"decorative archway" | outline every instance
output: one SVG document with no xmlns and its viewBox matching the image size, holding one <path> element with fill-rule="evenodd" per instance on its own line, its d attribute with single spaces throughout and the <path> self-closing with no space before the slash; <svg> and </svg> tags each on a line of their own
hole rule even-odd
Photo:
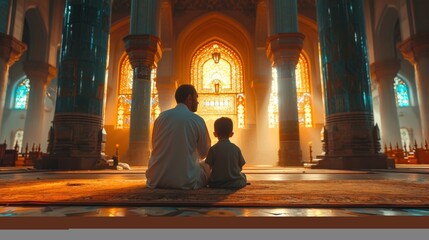
<svg viewBox="0 0 429 240">
<path fill-rule="evenodd" d="M 199 97 L 199 101 L 198 114 L 202 116 L 207 122 L 211 122 L 221 116 L 229 117 L 233 120 L 234 124 L 237 128 L 244 128 L 245 124 L 245 97 L 243 85 L 243 66 L 239 55 L 225 44 L 219 41 L 214 40 L 204 45 L 196 51 L 192 58 L 191 65 L 191 83 L 196 87 Z"/>
</svg>

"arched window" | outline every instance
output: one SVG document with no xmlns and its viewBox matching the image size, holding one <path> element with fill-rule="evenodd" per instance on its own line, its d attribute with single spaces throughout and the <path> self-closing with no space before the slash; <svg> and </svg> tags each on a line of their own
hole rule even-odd
<svg viewBox="0 0 429 240">
<path fill-rule="evenodd" d="M 132 94 L 133 76 L 133 72 L 131 64 L 128 55 L 125 53 L 120 62 L 120 72 L 118 87 L 117 110 L 117 120 L 116 127 L 121 129 L 130 127 L 131 110 Z M 151 121 L 153 122 L 160 112 L 158 101 L 158 96 L 155 83 L 156 79 L 156 68 L 151 71 L 152 90 L 151 103 Z"/>
<path fill-rule="evenodd" d="M 396 76 L 394 80 L 394 89 L 397 106 L 402 107 L 409 107 L 410 105 L 409 90 L 407 84 L 402 79 L 397 76 Z"/>
<path fill-rule="evenodd" d="M 13 108 L 16 109 L 27 109 L 28 103 L 29 94 L 30 90 L 30 80 L 27 78 L 23 80 L 16 86 L 14 97 L 14 101 Z"/>
<path fill-rule="evenodd" d="M 311 93 L 310 78 L 308 62 L 306 58 L 303 54 L 300 54 L 299 60 L 295 71 L 296 83 L 297 98 L 298 118 L 300 126 L 309 127 L 313 127 L 312 116 L 312 110 Z M 271 92 L 269 100 L 268 112 L 269 122 L 269 128 L 273 128 L 278 127 L 278 98 L 277 75 L 277 71 L 274 67 L 272 70 L 272 81 Z"/>
<path fill-rule="evenodd" d="M 199 49 L 194 55 L 191 64 L 191 82 L 197 89 L 200 104 L 198 108 L 198 112 L 206 121 L 212 121 L 221 116 L 229 117 L 236 123 L 238 128 L 245 128 L 245 95 L 243 89 L 243 69 L 241 60 L 238 54 L 231 48 L 219 41 L 212 41 Z"/>
<path fill-rule="evenodd" d="M 16 131 L 15 134 L 13 143 L 11 144 L 14 144 L 10 147 L 8 148 L 14 148 L 16 144 L 17 146 L 18 144 L 18 151 L 21 152 L 22 152 L 23 137 L 24 131 L 21 129 L 20 129 Z"/>
<path fill-rule="evenodd" d="M 402 144 L 407 146 L 410 147 L 411 141 L 410 132 L 408 128 L 402 127 L 401 126 L 400 131 Z"/>
</svg>

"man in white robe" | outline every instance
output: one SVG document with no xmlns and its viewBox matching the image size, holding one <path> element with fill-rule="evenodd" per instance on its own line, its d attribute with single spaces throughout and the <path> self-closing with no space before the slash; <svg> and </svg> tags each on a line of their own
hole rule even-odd
<svg viewBox="0 0 429 240">
<path fill-rule="evenodd" d="M 211 145 L 211 141 L 206 124 L 202 118 L 196 114 L 198 103 L 198 95 L 193 85 L 187 84 L 183 84 L 176 90 L 175 97 L 177 104 L 175 108 L 162 112 L 155 121 L 153 130 L 152 141 L 152 150 L 151 155 L 146 173 L 147 185 L 150 188 L 197 189 L 206 186 L 210 171 L 208 165 L 202 161 L 206 156 Z"/>
</svg>

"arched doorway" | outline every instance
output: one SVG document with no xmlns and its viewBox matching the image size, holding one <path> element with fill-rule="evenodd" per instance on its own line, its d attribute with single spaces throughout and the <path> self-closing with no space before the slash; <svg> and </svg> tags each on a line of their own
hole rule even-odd
<svg viewBox="0 0 429 240">
<path fill-rule="evenodd" d="M 191 82 L 196 88 L 199 95 L 199 105 L 197 113 L 204 118 L 211 134 L 213 131 L 213 124 L 216 119 L 222 116 L 231 118 L 234 123 L 234 131 L 245 127 L 246 121 L 245 115 L 246 111 L 245 106 L 245 97 L 243 83 L 243 64 L 238 54 L 224 43 L 215 40 L 207 43 L 196 51 L 192 58 L 191 65 Z M 211 135 L 212 139 L 215 136 Z"/>
</svg>

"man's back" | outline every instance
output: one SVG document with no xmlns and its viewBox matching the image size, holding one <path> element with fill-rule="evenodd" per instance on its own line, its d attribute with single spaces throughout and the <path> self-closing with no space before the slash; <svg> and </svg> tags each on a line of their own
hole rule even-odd
<svg viewBox="0 0 429 240">
<path fill-rule="evenodd" d="M 199 116 L 193 113 L 183 104 L 178 104 L 175 108 L 162 112 L 155 122 L 153 131 L 152 144 L 153 148 L 149 162 L 148 170 L 146 172 L 147 182 L 147 186 L 153 188 L 157 187 L 164 188 L 193 189 L 202 187 L 204 185 L 202 169 L 199 165 L 199 160 L 205 158 L 211 143 L 206 126 L 203 119 Z"/>
</svg>

